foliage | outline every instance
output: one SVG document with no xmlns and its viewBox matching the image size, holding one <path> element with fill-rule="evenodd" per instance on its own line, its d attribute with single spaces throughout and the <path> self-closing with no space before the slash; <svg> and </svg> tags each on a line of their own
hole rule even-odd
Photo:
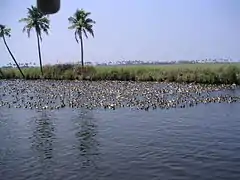
<svg viewBox="0 0 240 180">
<path fill-rule="evenodd" d="M 11 29 L 6 27 L 5 25 L 0 24 L 0 37 L 3 38 L 4 36 L 11 37 Z"/>
<path fill-rule="evenodd" d="M 37 7 L 31 6 L 31 8 L 27 8 L 28 12 L 27 13 L 27 17 L 25 18 L 20 19 L 19 22 L 22 22 L 26 24 L 23 29 L 23 32 L 27 32 L 28 37 L 30 37 L 31 31 L 34 29 L 39 36 L 41 41 L 42 39 L 42 32 L 43 32 L 48 35 L 48 31 L 50 27 L 50 25 L 49 27 L 50 22 L 47 16 L 45 15 L 40 11 L 39 11 Z"/>
<path fill-rule="evenodd" d="M 87 66 L 83 68 L 79 65 L 67 64 L 63 64 L 61 65 L 54 65 L 52 66 L 48 65 L 44 66 L 45 78 L 48 79 L 54 79 L 59 80 L 63 79 L 76 80 L 90 80 L 94 81 L 103 80 L 110 80 L 133 81 L 150 81 L 188 83 L 216 84 L 240 84 L 240 64 L 220 65 L 176 65 L 154 66 L 106 66 L 102 67 L 98 66 L 95 67 L 91 66 Z M 27 79 L 38 79 L 42 73 L 36 68 L 27 68 L 23 70 L 26 75 Z M 19 73 L 14 67 L 10 69 L 1 69 L 6 77 L 4 78 L 12 79 L 21 77 Z"/>
</svg>

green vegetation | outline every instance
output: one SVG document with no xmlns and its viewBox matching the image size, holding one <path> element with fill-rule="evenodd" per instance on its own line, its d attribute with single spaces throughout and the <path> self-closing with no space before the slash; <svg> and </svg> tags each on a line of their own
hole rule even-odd
<svg viewBox="0 0 240 180">
<path fill-rule="evenodd" d="M 88 17 L 92 14 L 89 12 L 87 12 L 82 9 L 81 10 L 77 9 L 73 16 L 68 18 L 68 20 L 71 25 L 69 28 L 70 29 L 74 29 L 75 31 L 75 38 L 77 43 L 79 42 L 78 39 L 78 38 L 80 39 L 81 49 L 81 61 L 82 67 L 84 66 L 83 53 L 83 33 L 87 39 L 88 37 L 87 33 L 90 33 L 94 38 L 93 24 L 97 23 L 90 18 Z"/>
<path fill-rule="evenodd" d="M 9 53 L 17 67 L 23 78 L 25 78 L 23 72 L 22 72 L 20 67 L 15 58 L 8 45 L 6 41 L 6 38 L 4 37 L 10 37 L 11 35 L 11 29 L 6 27 L 5 25 L 0 24 L 0 38 L 2 38 L 5 45 Z M 2 70 L 1 72 L 1 76 L 3 76 Z"/>
<path fill-rule="evenodd" d="M 4 78 L 4 75 L 0 67 L 0 78 Z"/>
<path fill-rule="evenodd" d="M 28 8 L 28 10 L 27 17 L 25 18 L 20 19 L 19 22 L 23 22 L 26 23 L 25 27 L 23 28 L 23 32 L 27 31 L 28 37 L 30 37 L 30 31 L 34 29 L 36 33 L 37 38 L 38 52 L 39 60 L 40 64 L 40 68 L 42 76 L 43 76 L 42 60 L 41 56 L 41 52 L 40 41 L 42 41 L 42 32 L 43 32 L 48 35 L 49 26 L 50 22 L 46 15 L 45 15 L 40 11 L 39 11 L 37 7 L 31 6 L 31 8 Z"/>
<path fill-rule="evenodd" d="M 188 83 L 195 82 L 193 83 L 216 84 L 240 84 L 240 64 L 188 64 L 153 66 L 154 65 L 148 66 L 98 66 L 94 67 L 90 66 L 82 67 L 77 65 L 67 64 L 48 66 L 43 67 L 44 74 L 44 78 L 49 79 L 53 79 L 64 80 L 62 79 L 71 80 L 77 79 L 80 80 L 93 80 L 91 81 L 106 80 L 139 81 L 151 81 Z M 37 68 L 27 68 L 23 70 L 27 79 L 38 79 L 42 73 Z M 22 78 L 18 71 L 14 68 L 10 69 L 2 69 L 6 79 Z"/>
</svg>

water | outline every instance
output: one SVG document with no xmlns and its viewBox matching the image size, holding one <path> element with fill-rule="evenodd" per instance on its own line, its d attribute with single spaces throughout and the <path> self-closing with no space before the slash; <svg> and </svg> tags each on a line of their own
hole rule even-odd
<svg viewBox="0 0 240 180">
<path fill-rule="evenodd" d="M 42 111 L 0 108 L 0 180 L 7 180 L 74 180 L 109 180 L 126 180 L 130 179 L 147 180 L 154 179 L 189 180 L 195 179 L 200 180 L 217 179 L 240 180 L 240 174 L 240 104 L 224 104 L 200 105 L 192 108 L 180 109 L 158 110 L 149 112 L 120 109 L 114 111 L 94 110 L 84 110 L 64 109 L 52 111 L 48 110 Z"/>
</svg>

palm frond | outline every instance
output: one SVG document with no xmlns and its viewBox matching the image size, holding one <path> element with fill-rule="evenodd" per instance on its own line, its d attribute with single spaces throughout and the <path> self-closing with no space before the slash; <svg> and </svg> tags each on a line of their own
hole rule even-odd
<svg viewBox="0 0 240 180">
<path fill-rule="evenodd" d="M 23 18 L 19 20 L 19 22 L 23 22 L 28 23 L 32 20 L 29 18 Z"/>
<path fill-rule="evenodd" d="M 94 32 L 92 28 L 93 27 L 88 26 L 90 27 L 87 27 L 85 28 L 87 32 L 89 32 L 92 36 L 93 38 L 94 36 Z"/>
<path fill-rule="evenodd" d="M 78 38 L 77 39 L 78 35 L 79 35 L 77 29 L 75 32 L 75 39 L 77 43 L 79 43 Z"/>
<path fill-rule="evenodd" d="M 30 33 L 32 29 L 33 27 L 34 29 L 33 23 L 32 22 L 28 22 L 30 23 L 26 24 L 26 26 L 24 26 L 22 31 L 25 32 L 27 32 L 28 37 L 30 37 Z"/>
<path fill-rule="evenodd" d="M 96 22 L 91 19 L 92 18 L 87 18 L 85 21 L 86 24 L 95 24 Z"/>
<path fill-rule="evenodd" d="M 27 17 L 25 18 L 20 19 L 19 22 L 23 22 L 26 23 L 25 27 L 23 28 L 23 32 L 27 31 L 28 37 L 30 37 L 30 31 L 33 29 L 35 29 L 37 34 L 38 34 L 41 40 L 42 40 L 42 31 L 46 34 L 48 35 L 48 31 L 50 28 L 50 22 L 47 16 L 45 15 L 40 11 L 39 11 L 37 7 L 33 6 L 29 7 L 31 8 L 27 8 Z"/>
<path fill-rule="evenodd" d="M 85 17 L 86 17 L 91 15 L 91 12 L 85 12 Z"/>
<path fill-rule="evenodd" d="M 88 39 L 88 37 L 87 33 L 85 29 L 83 29 L 84 34 L 87 39 Z"/>
<path fill-rule="evenodd" d="M 11 35 L 11 29 L 6 27 L 5 25 L 0 24 L 0 37 L 8 36 L 9 38 Z"/>
<path fill-rule="evenodd" d="M 11 29 L 10 28 L 6 28 L 4 33 L 5 35 L 6 36 L 11 37 Z"/>
<path fill-rule="evenodd" d="M 31 29 L 26 27 L 27 26 L 25 26 L 22 31 L 25 32 L 27 32 L 28 37 L 30 37 L 30 33 Z"/>
<path fill-rule="evenodd" d="M 74 15 L 75 19 L 77 19 L 77 21 L 80 19 L 82 19 L 85 12 L 83 9 L 79 10 L 80 9 L 77 9 Z"/>
<path fill-rule="evenodd" d="M 70 26 L 69 25 L 68 29 L 76 29 L 76 25 L 74 24 Z"/>
<path fill-rule="evenodd" d="M 39 19 L 38 22 L 42 24 L 48 24 L 49 25 L 50 24 L 50 20 L 46 17 L 43 17 Z"/>
<path fill-rule="evenodd" d="M 43 32 L 47 35 L 49 35 L 48 28 L 42 28 Z"/>
<path fill-rule="evenodd" d="M 87 12 L 83 9 L 77 9 L 73 15 L 74 16 L 69 17 L 68 20 L 71 25 L 71 26 L 68 27 L 68 29 L 75 29 L 75 35 L 77 31 L 79 31 L 84 34 L 87 39 L 88 37 L 88 33 L 90 33 L 94 38 L 93 24 L 97 23 L 96 22 L 90 18 L 88 17 L 92 14 L 89 12 Z"/>
<path fill-rule="evenodd" d="M 74 24 L 78 21 L 73 17 L 69 17 L 68 19 L 69 23 Z"/>
</svg>

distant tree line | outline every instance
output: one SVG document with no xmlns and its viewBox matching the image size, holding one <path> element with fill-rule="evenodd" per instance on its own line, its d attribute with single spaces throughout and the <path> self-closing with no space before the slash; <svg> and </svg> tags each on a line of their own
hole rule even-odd
<svg viewBox="0 0 240 180">
<path fill-rule="evenodd" d="M 107 63 L 106 62 L 102 63 L 97 63 L 89 62 L 89 61 L 84 63 L 85 65 L 92 66 L 107 66 L 126 65 L 162 65 L 181 64 L 191 64 L 210 63 L 229 63 L 233 63 L 234 61 L 227 59 L 222 59 L 218 60 L 214 59 L 215 60 L 207 59 L 205 60 L 193 60 L 189 61 L 189 60 L 169 61 L 146 61 L 146 62 L 138 60 L 133 61 L 127 60 L 129 61 L 121 61 L 113 62 L 111 61 Z M 32 63 L 31 62 L 27 63 L 19 63 L 19 65 L 21 68 L 25 68 L 36 67 L 36 63 Z M 16 64 L 12 63 L 8 63 L 8 64 L 2 67 L 3 68 L 9 68 L 16 67 Z M 67 63 L 70 64 L 72 63 Z"/>
<path fill-rule="evenodd" d="M 220 60 L 214 59 L 205 59 L 203 60 L 188 60 L 170 61 L 143 61 L 137 60 L 133 61 L 127 60 L 112 62 L 111 61 L 107 63 L 106 62 L 102 63 L 98 63 L 95 65 L 100 66 L 109 66 L 114 65 L 112 66 L 119 65 L 163 65 L 180 64 L 192 64 L 209 63 L 230 63 L 234 62 L 230 59 L 218 59 Z"/>
</svg>

